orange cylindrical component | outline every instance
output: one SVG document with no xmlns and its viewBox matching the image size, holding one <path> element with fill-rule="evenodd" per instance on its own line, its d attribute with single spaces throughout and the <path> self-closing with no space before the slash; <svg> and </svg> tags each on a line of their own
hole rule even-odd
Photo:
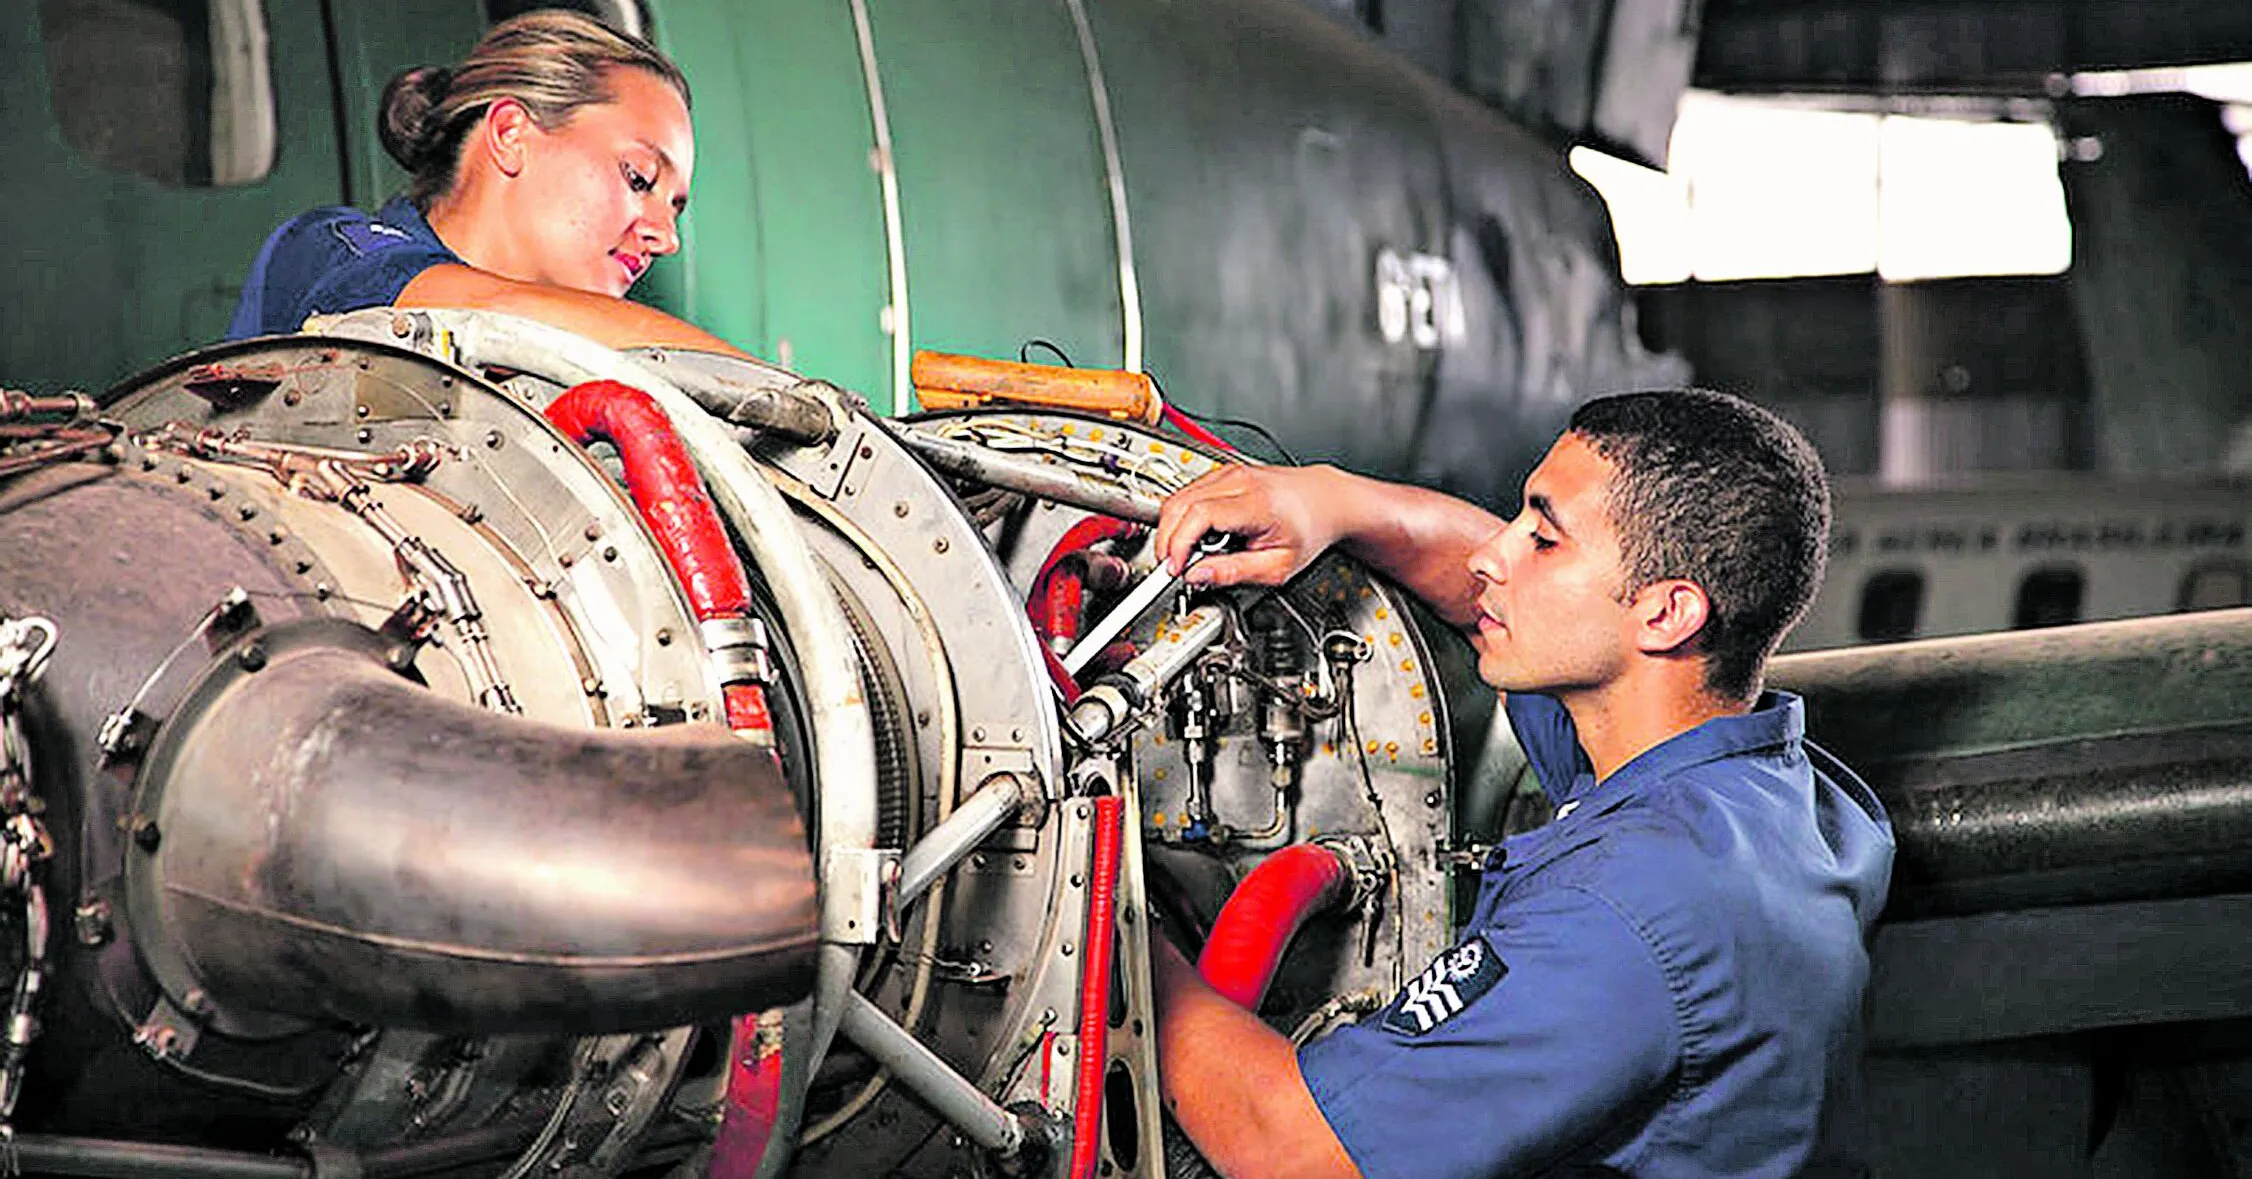
<svg viewBox="0 0 2252 1179">
<path fill-rule="evenodd" d="M 1039 365 L 920 350 L 913 355 L 910 377 L 921 404 L 928 409 L 972 408 L 1003 402 L 1073 410 L 1156 426 L 1161 421 L 1164 405 L 1151 379 L 1143 373 Z"/>
</svg>

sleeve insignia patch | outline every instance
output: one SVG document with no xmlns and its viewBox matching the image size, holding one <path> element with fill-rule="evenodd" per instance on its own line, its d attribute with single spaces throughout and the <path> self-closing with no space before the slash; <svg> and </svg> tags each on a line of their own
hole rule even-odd
<svg viewBox="0 0 2252 1179">
<path fill-rule="evenodd" d="M 1408 982 L 1381 1020 L 1384 1029 L 1403 1035 L 1416 1036 L 1427 1034 L 1461 1012 L 1499 983 L 1509 970 L 1482 934 L 1472 933 L 1456 946 L 1439 954 L 1423 972 Z"/>
<path fill-rule="evenodd" d="M 352 220 L 337 223 L 333 228 L 338 238 L 357 255 L 363 256 L 386 248 L 409 244 L 413 241 L 412 236 L 403 230 L 377 221 Z"/>
</svg>

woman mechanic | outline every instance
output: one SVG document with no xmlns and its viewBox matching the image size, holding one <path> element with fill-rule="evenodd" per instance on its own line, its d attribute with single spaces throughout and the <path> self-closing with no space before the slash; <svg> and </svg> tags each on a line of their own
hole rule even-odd
<svg viewBox="0 0 2252 1179">
<path fill-rule="evenodd" d="M 648 43 L 574 13 L 545 9 L 497 23 L 456 68 L 414 68 L 393 79 L 383 93 L 378 133 L 385 150 L 412 174 L 408 189 L 372 215 L 345 206 L 316 209 L 284 223 L 267 240 L 250 271 L 227 338 L 295 332 L 308 316 L 382 305 L 477 308 L 523 315 L 615 347 L 667 346 L 741 354 L 726 342 L 676 318 L 621 298 L 655 258 L 676 252 L 694 161 L 688 85 L 679 68 Z"/>
</svg>

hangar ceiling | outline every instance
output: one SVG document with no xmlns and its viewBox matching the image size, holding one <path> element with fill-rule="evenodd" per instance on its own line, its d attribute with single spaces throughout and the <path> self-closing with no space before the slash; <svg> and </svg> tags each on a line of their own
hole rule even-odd
<svg viewBox="0 0 2252 1179">
<path fill-rule="evenodd" d="M 2180 66 L 2252 60 L 2252 5 L 2204 0 L 1705 0 L 1693 78 L 1699 87 L 1738 92 L 1983 93 L 2038 95 L 2054 75 L 2093 71 Z"/>
<path fill-rule="evenodd" d="M 1662 165 L 1675 102 L 1686 85 L 1740 93 L 2042 96 L 2061 74 L 2252 60 L 2252 3 L 2216 0 L 1303 0 L 1559 142 L 1586 143 L 1650 163 Z"/>
</svg>

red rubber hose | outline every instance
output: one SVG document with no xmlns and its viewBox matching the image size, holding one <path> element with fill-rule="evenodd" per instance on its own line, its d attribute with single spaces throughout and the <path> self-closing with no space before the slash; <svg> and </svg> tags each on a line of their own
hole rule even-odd
<svg viewBox="0 0 2252 1179">
<path fill-rule="evenodd" d="M 575 385 L 544 410 L 549 421 L 583 446 L 600 439 L 616 447 L 624 466 L 627 489 L 684 589 L 699 621 L 747 617 L 751 602 L 750 583 L 702 479 L 662 407 L 645 392 L 615 381 L 601 380 Z M 762 687 L 749 682 L 723 685 L 728 725 L 737 731 L 771 735 L 773 725 Z"/>
<path fill-rule="evenodd" d="M 1094 825 L 1077 1037 L 1076 1079 L 1071 1159 L 1066 1175 L 1073 1179 L 1093 1179 L 1099 1157 L 1105 1074 L 1108 1065 L 1107 1042 L 1115 932 L 1116 895 L 1123 839 L 1121 800 L 1113 795 L 1094 799 Z"/>
<path fill-rule="evenodd" d="M 1200 976 L 1224 997 L 1256 1012 L 1292 938 L 1309 918 L 1344 901 L 1351 893 L 1352 871 L 1336 853 L 1317 845 L 1303 844 L 1283 849 L 1265 860 L 1239 883 L 1217 918 L 1197 963 Z"/>
</svg>

